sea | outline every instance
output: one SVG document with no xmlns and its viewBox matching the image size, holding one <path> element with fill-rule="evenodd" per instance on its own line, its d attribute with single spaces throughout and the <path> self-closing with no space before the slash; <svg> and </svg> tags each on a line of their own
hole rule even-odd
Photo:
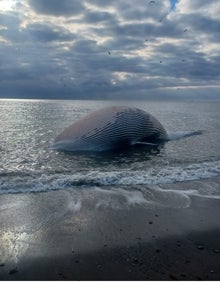
<svg viewBox="0 0 220 282">
<path fill-rule="evenodd" d="M 115 196 L 122 203 L 126 202 L 132 205 L 144 203 L 160 202 L 176 194 L 182 197 L 191 194 L 207 197 L 220 198 L 220 190 L 219 185 L 194 185 L 193 187 L 185 185 L 172 185 L 176 183 L 185 183 L 193 179 L 199 183 L 204 179 L 212 179 L 220 176 L 220 102 L 212 101 L 110 101 L 72 100 L 42 100 L 0 99 L 0 194 L 17 194 L 47 192 L 54 190 L 67 190 L 76 191 L 76 195 L 82 200 L 74 202 L 76 210 L 81 205 L 83 197 L 99 197 L 101 200 L 95 204 L 100 205 L 115 204 Z M 113 105 L 122 105 L 140 108 L 152 114 L 162 123 L 170 136 L 171 140 L 159 146 L 149 146 L 133 147 L 125 150 L 110 152 L 65 152 L 53 150 L 53 140 L 65 128 L 88 113 L 104 107 Z M 184 133 L 201 131 L 201 134 L 184 137 Z"/>
</svg>

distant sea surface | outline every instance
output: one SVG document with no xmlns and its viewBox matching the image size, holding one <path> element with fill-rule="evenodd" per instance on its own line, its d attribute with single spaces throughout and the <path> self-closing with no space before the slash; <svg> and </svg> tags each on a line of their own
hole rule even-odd
<svg viewBox="0 0 220 282">
<path fill-rule="evenodd" d="M 159 102 L 137 101 L 127 102 L 115 101 L 99 101 L 79 100 L 75 101 L 59 100 L 7 100 L 1 99 L 0 104 L 0 194 L 40 192 L 61 189 L 74 189 L 78 192 L 93 191 L 108 195 L 119 194 L 133 203 L 151 200 L 157 196 L 152 192 L 152 186 L 158 191 L 163 191 L 163 184 L 168 184 L 215 177 L 220 175 L 220 102 Z M 51 147 L 54 139 L 61 131 L 79 118 L 92 111 L 109 105 L 124 105 L 137 107 L 147 111 L 156 117 L 170 133 L 177 132 L 202 130 L 203 134 L 177 140 L 170 141 L 157 148 L 151 147 L 131 148 L 127 151 L 94 153 L 67 153 L 54 151 Z M 220 197 L 219 186 L 205 187 L 200 185 L 197 190 L 181 191 L 186 194 L 190 193 L 210 197 Z"/>
</svg>

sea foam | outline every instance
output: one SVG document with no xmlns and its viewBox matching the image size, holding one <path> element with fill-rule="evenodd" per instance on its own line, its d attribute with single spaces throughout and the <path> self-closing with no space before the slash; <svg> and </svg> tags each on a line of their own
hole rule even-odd
<svg viewBox="0 0 220 282">
<path fill-rule="evenodd" d="M 97 170 L 92 170 L 85 172 L 79 172 L 72 174 L 58 173 L 60 174 L 44 174 L 40 173 L 22 175 L 16 174 L 5 174 L 0 177 L 0 194 L 15 193 L 42 192 L 53 190 L 72 188 L 110 187 L 114 186 L 115 187 L 141 185 L 159 185 L 192 180 L 196 180 L 220 176 L 220 161 L 210 162 L 196 163 L 183 166 L 171 166 L 167 165 L 166 167 L 149 168 L 145 170 L 133 170 L 125 169 L 118 171 L 114 170 L 101 172 Z M 209 189 L 208 190 L 203 193 L 208 193 Z"/>
</svg>

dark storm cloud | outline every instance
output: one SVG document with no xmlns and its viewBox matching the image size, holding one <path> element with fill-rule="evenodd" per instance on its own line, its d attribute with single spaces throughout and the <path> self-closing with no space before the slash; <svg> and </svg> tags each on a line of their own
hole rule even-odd
<svg viewBox="0 0 220 282">
<path fill-rule="evenodd" d="M 2 12 L 0 18 L 0 95 L 5 96 L 15 95 L 17 97 L 54 98 L 144 98 L 179 97 L 180 92 L 185 95 L 193 90 L 197 95 L 208 92 L 206 87 L 219 87 L 220 78 L 218 45 L 219 41 L 219 22 L 216 9 L 207 4 L 203 6 L 200 1 L 181 0 L 176 6 L 176 10 L 170 13 L 169 1 L 156 1 L 150 5 L 150 1 L 134 0 L 103 1 L 42 0 L 20 0 L 17 10 Z M 208 9 L 208 13 L 203 13 L 204 9 Z M 219 93 L 215 88 L 212 93 Z"/>
<path fill-rule="evenodd" d="M 28 0 L 32 8 L 38 13 L 50 15 L 61 16 L 70 16 L 78 14 L 82 12 L 83 6 L 83 1 L 67 0 Z"/>
</svg>

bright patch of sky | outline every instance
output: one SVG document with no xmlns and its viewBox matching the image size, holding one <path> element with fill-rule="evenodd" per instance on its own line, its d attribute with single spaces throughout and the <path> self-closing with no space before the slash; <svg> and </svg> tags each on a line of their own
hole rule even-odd
<svg viewBox="0 0 220 282">
<path fill-rule="evenodd" d="M 174 10 L 177 2 L 179 1 L 177 0 L 170 0 L 171 10 Z"/>
</svg>

